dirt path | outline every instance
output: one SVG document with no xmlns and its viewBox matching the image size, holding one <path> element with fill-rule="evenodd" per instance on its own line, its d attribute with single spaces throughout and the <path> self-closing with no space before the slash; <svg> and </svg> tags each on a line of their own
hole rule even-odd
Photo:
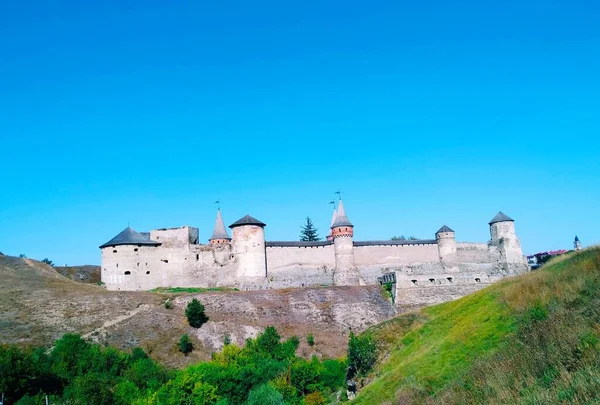
<svg viewBox="0 0 600 405">
<path fill-rule="evenodd" d="M 105 322 L 101 327 L 97 328 L 90 332 L 81 336 L 84 339 L 92 338 L 93 340 L 97 340 L 93 337 L 100 336 L 105 333 L 107 329 L 117 324 L 129 319 L 139 313 L 143 311 L 148 310 L 151 306 L 148 304 L 141 304 L 135 309 L 124 315 L 116 317 L 115 319 Z"/>
</svg>

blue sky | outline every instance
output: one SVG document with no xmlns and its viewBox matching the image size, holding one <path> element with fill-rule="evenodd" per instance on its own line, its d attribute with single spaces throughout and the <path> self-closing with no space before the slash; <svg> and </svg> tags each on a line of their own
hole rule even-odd
<svg viewBox="0 0 600 405">
<path fill-rule="evenodd" d="M 99 264 L 99 247 L 129 224 L 137 230 L 185 225 L 199 226 L 202 242 L 210 236 L 215 214 L 214 200 L 220 199 L 227 224 L 248 213 L 267 223 L 268 240 L 296 240 L 304 217 L 311 216 L 323 237 L 329 225 L 333 192 L 341 188 L 348 215 L 355 225 L 355 240 L 383 239 L 402 234 L 430 238 L 445 223 L 457 231 L 457 240 L 488 241 L 488 222 L 500 209 L 514 218 L 525 253 L 571 247 L 575 233 L 587 245 L 600 242 L 600 73 L 600 6 L 595 1 L 422 2 L 382 1 L 227 2 L 3 2 L 0 13 L 0 252 L 42 259 L 48 257 L 58 264 Z"/>
</svg>

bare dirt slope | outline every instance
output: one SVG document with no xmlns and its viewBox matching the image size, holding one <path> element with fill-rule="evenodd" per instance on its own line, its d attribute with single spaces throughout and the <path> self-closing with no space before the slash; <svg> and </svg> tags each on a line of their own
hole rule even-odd
<svg viewBox="0 0 600 405">
<path fill-rule="evenodd" d="M 296 334 L 302 339 L 299 354 L 335 357 L 344 355 L 350 330 L 358 332 L 395 315 L 394 307 L 383 297 L 378 286 L 313 288 L 240 292 L 215 292 L 173 295 L 142 292 L 112 292 L 100 286 L 79 283 L 62 276 L 49 266 L 33 260 L 0 256 L 0 343 L 16 343 L 48 346 L 65 333 L 79 333 L 94 341 L 122 348 L 141 346 L 153 357 L 168 365 L 177 367 L 202 359 L 209 359 L 211 352 L 221 349 L 224 337 L 228 335 L 234 343 L 243 344 L 244 340 L 261 332 L 266 326 L 274 325 L 285 338 Z M 185 307 L 192 298 L 197 298 L 205 305 L 210 321 L 199 329 L 189 328 L 184 312 Z M 184 332 L 193 338 L 195 349 L 187 358 L 177 351 L 177 342 Z M 314 334 L 316 344 L 311 348 L 306 343 L 307 333 Z M 175 303 L 173 309 L 166 309 L 163 304 L 168 297 Z"/>
<path fill-rule="evenodd" d="M 66 277 L 78 282 L 96 284 L 100 283 L 101 279 L 101 270 L 100 266 L 92 265 L 84 265 L 80 266 L 55 266 L 54 268 L 57 272 Z"/>
</svg>

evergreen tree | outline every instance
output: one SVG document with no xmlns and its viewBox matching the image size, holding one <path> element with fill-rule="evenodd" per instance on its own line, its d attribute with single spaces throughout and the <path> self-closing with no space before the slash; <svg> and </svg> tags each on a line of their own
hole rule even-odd
<svg viewBox="0 0 600 405">
<path fill-rule="evenodd" d="M 320 239 L 317 232 L 319 230 L 315 228 L 313 223 L 311 219 L 308 216 L 306 219 L 306 224 L 301 227 L 300 241 L 319 241 Z"/>
<path fill-rule="evenodd" d="M 199 328 L 210 319 L 205 315 L 204 311 L 204 307 L 198 300 L 194 298 L 187 306 L 185 311 L 188 321 L 191 326 L 195 328 Z"/>
<path fill-rule="evenodd" d="M 187 357 L 187 354 L 191 352 L 193 349 L 193 345 L 188 335 L 186 334 L 185 334 L 181 336 L 178 347 L 180 352 L 184 353 Z"/>
</svg>

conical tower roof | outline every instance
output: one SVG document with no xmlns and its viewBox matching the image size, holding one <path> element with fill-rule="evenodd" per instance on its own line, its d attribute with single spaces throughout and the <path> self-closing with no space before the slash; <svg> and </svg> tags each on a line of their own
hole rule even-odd
<svg viewBox="0 0 600 405">
<path fill-rule="evenodd" d="M 447 225 L 443 225 L 436 233 L 437 234 L 447 232 L 454 232 L 452 233 L 456 232 L 447 226 Z"/>
<path fill-rule="evenodd" d="M 231 239 L 228 234 L 222 217 L 220 209 L 218 209 L 214 227 L 212 235 L 210 239 L 208 240 L 220 239 L 224 239 L 229 240 Z"/>
<path fill-rule="evenodd" d="M 491 225 L 498 222 L 504 222 L 509 221 L 514 222 L 514 220 L 505 214 L 501 211 L 499 211 L 497 215 L 489 222 L 489 225 Z"/>
<path fill-rule="evenodd" d="M 110 246 L 127 245 L 140 245 L 157 246 L 162 244 L 160 242 L 154 241 L 138 232 L 134 230 L 129 226 L 126 228 L 116 236 L 104 244 L 99 247 L 102 248 Z"/>
<path fill-rule="evenodd" d="M 346 226 L 353 227 L 353 225 L 349 220 L 345 212 L 345 211 L 342 200 L 340 199 L 337 210 L 337 214 L 334 222 L 331 226 L 331 228 L 339 227 L 342 226 Z"/>
<path fill-rule="evenodd" d="M 337 212 L 336 208 L 334 208 L 331 221 L 330 227 L 332 227 L 335 222 L 337 216 Z"/>
<path fill-rule="evenodd" d="M 230 225 L 229 227 L 232 228 L 240 226 L 249 225 L 254 225 L 262 227 L 266 226 L 266 224 L 249 215 L 247 215 Z"/>
</svg>

